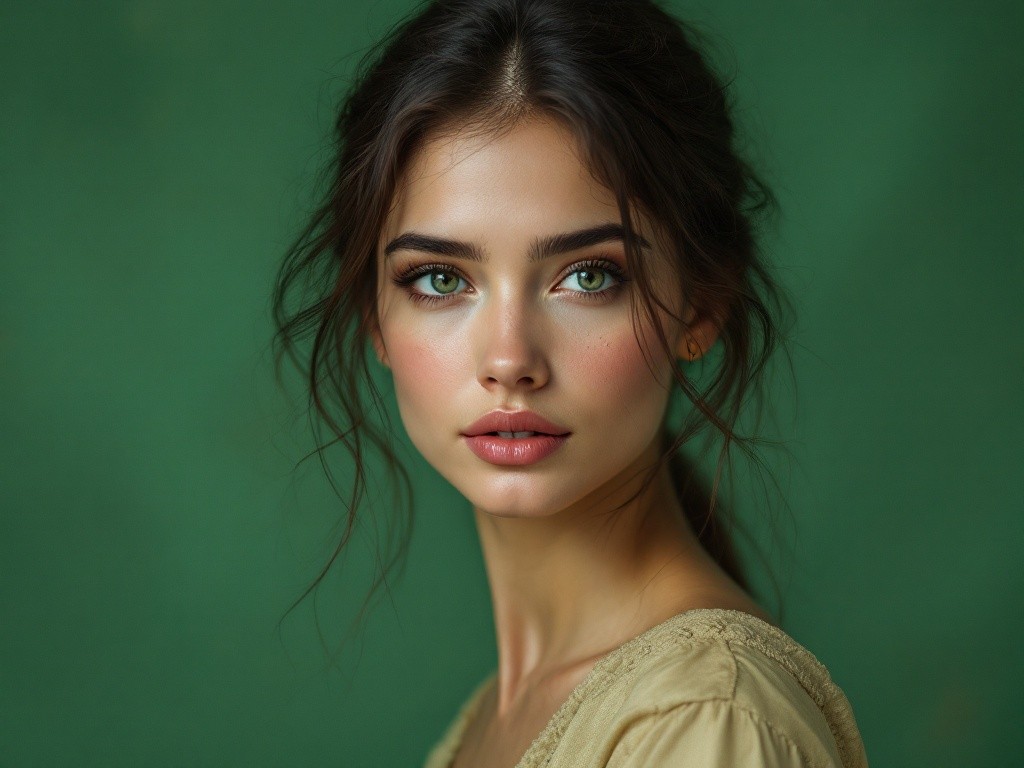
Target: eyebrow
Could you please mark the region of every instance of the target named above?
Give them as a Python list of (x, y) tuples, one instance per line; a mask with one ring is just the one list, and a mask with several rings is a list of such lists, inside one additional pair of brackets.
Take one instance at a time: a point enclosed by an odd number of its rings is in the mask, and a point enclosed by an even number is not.
[[(529, 262), (537, 262), (558, 254), (569, 252), (608, 242), (625, 240), (623, 228), (620, 224), (610, 222), (580, 230), (543, 237), (536, 238), (529, 248)], [(386, 258), (398, 250), (412, 250), (480, 262), (486, 261), (483, 251), (476, 244), (411, 232), (405, 232), (389, 242), (383, 251)], [(649, 242), (638, 234), (634, 234), (643, 249), (650, 248)]]

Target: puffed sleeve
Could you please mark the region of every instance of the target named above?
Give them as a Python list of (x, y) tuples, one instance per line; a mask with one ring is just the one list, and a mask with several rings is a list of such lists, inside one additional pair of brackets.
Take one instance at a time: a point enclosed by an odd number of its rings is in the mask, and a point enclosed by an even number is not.
[(607, 768), (772, 768), (836, 768), (832, 760), (813, 759), (792, 737), (771, 724), (758, 713), (726, 700), (707, 700), (681, 704), (665, 711), (643, 717), (626, 730), (609, 757)]

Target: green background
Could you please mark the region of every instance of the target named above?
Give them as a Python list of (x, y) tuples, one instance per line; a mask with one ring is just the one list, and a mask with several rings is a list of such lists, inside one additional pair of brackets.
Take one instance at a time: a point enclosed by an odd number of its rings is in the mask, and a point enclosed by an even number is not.
[[(269, 299), (275, 267), (309, 207), (338, 95), (360, 52), (410, 6), (405, 2), (255, 3), (178, 2), (4, 3), (0, 8), (0, 664), (0, 766), (418, 766), (469, 691), (496, 661), (489, 597), (472, 519), (462, 498), (417, 456), (408, 458), (420, 499), (408, 564), (334, 668), (326, 669), (310, 601), (275, 624), (324, 561), (342, 510), (316, 458), (292, 468), (314, 445), (296, 378), (285, 392), (272, 380)], [(787, 630), (824, 662), (853, 704), (873, 766), (1007, 766), (1024, 752), (1021, 567), (1024, 500), (1022, 428), (1024, 237), (1021, 4), (948, 2), (755, 3), (730, 1), (672, 6), (713, 33), (736, 71), (738, 114), (784, 207), (770, 250), (800, 312), (794, 354), (798, 396), (780, 425), (796, 461), (779, 469), (792, 514), (791, 552), (774, 566), (783, 580)], [(317, 601), (321, 628), (333, 648), (370, 585), (381, 526), (366, 528)], [(341, 484), (346, 477), (345, 453), (327, 453)]]

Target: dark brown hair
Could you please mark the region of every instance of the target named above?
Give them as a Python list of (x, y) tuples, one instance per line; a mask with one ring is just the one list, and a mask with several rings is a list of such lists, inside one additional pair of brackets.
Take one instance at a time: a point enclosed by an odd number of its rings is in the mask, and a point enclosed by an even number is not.
[[(367, 446), (378, 450), (397, 496), (400, 481), (406, 493), (407, 530), (411, 530), (413, 500), (408, 476), (393, 451), (386, 406), (370, 374), (369, 338), (376, 321), (376, 253), (381, 230), (406, 163), (425, 138), (457, 125), (501, 132), (530, 114), (555, 118), (574, 133), (593, 174), (615, 193), (621, 213), (627, 261), (641, 309), (652, 322), (659, 302), (652, 290), (650, 266), (636, 241), (635, 224), (640, 211), (661, 227), (665, 241), (659, 252), (672, 263), (684, 303), (713, 316), (720, 329), (720, 353), (700, 357), (702, 388), (673, 364), (678, 387), (692, 405), (678, 432), (663, 431), (663, 462), (669, 462), (681, 504), (704, 547), (739, 585), (751, 589), (729, 534), (736, 523), (718, 496), (721, 477), (733, 445), (764, 468), (755, 444), (767, 442), (737, 434), (736, 423), (751, 394), (757, 395), (757, 425), (761, 424), (761, 378), (766, 362), (784, 337), (778, 319), (791, 303), (768, 270), (755, 236), (777, 207), (774, 196), (740, 155), (726, 87), (697, 46), (698, 32), (649, 0), (438, 0), (420, 6), (365, 55), (337, 115), (334, 153), (327, 170), (325, 198), (291, 248), (279, 270), (273, 304), (278, 372), (285, 352), (307, 377), (311, 406), (335, 436), (331, 443), (340, 441), (351, 454), (354, 470), (345, 529), (330, 559), (292, 608), (318, 585), (350, 539), (368, 483), (364, 463)], [(710, 488), (680, 449), (703, 431), (723, 438)], [(371, 588), (368, 601), (399, 557), (406, 555), (407, 536)], [(665, 353), (675, 358), (659, 323), (653, 323)], [(301, 305), (288, 310), (288, 297), (298, 290)], [(301, 352), (298, 339), (312, 336), (311, 348)], [(368, 417), (374, 412), (383, 417), (383, 427)]]

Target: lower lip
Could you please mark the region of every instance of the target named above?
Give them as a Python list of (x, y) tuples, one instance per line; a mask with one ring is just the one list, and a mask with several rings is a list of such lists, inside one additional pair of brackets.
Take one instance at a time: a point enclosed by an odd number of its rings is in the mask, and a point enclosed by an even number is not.
[(567, 441), (569, 434), (559, 436), (551, 435), (538, 435), (522, 438), (506, 438), (490, 435), (464, 436), (468, 446), (475, 455), (492, 464), (506, 466), (520, 466), (527, 465), (540, 461), (558, 450)]

